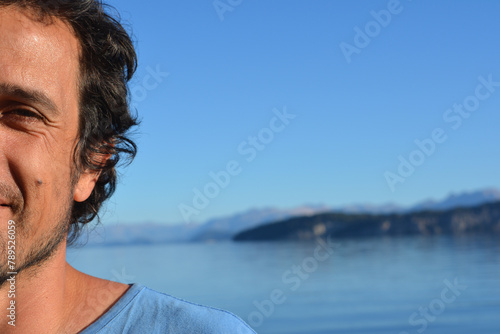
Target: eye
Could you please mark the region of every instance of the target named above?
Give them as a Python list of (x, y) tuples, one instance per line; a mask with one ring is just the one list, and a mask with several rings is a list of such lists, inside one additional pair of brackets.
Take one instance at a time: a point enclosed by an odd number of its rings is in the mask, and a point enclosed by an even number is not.
[(4, 118), (7, 117), (8, 119), (12, 118), (20, 121), (29, 123), (37, 121), (43, 121), (44, 117), (38, 113), (28, 109), (19, 108), (17, 109), (13, 109), (5, 111), (0, 114), (0, 118)]
[(3, 113), (4, 115), (7, 114), (7, 115), (11, 114), (20, 116), (25, 117), (29, 117), (36, 118), (42, 120), (43, 118), (42, 116), (33, 111), (26, 109), (17, 109), (9, 111)]

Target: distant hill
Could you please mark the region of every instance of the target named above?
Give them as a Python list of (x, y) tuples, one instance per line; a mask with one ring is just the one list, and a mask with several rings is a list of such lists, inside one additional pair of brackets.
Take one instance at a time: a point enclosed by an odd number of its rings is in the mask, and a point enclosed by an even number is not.
[(108, 246), (137, 245), (159, 244), (164, 243), (187, 242), (191, 239), (193, 234), (200, 226), (193, 224), (182, 224), (170, 225), (150, 223), (144, 223), (140, 224), (121, 224), (105, 226), (101, 225), (85, 234), (79, 239), (79, 243), (91, 246)]
[(452, 193), (442, 200), (428, 199), (407, 207), (392, 203), (390, 203), (379, 205), (366, 203), (362, 204), (340, 205), (342, 206), (331, 207), (329, 211), (343, 213), (361, 213), (378, 214), (415, 212), (425, 210), (445, 210), (460, 207), (470, 207), (491, 202), (500, 201), (500, 191), (493, 188), (488, 188), (482, 190), (458, 193), (459, 194)]
[(426, 200), (409, 207), (405, 207), (392, 203), (388, 203), (379, 205), (366, 203), (364, 204), (354, 204), (331, 207), (324, 205), (306, 205), (290, 209), (269, 208), (259, 209), (255, 209), (229, 216), (213, 219), (201, 225), (192, 235), (192, 241), (212, 241), (229, 240), (238, 233), (257, 226), (294, 217), (307, 216), (311, 216), (320, 213), (330, 212), (354, 214), (381, 214), (404, 213), (415, 212), (425, 210), (443, 210), (458, 207), (470, 207), (489, 202), (500, 201), (500, 191), (493, 189), (485, 189), (472, 192), (466, 192), (458, 194), (452, 194), (442, 200)]
[(461, 235), (479, 233), (500, 233), (500, 201), (472, 207), (461, 207), (444, 211), (433, 211), (429, 210), (402, 214), (357, 214), (327, 213), (306, 217), (296, 217), (283, 221), (260, 226), (240, 233), (233, 237), (235, 241), (311, 240), (320, 237), (345, 238), (387, 236), (420, 235)]
[(325, 212), (329, 211), (329, 207), (323, 206), (306, 205), (300, 207), (289, 209), (268, 208), (260, 209), (253, 209), (230, 216), (210, 220), (202, 225), (195, 231), (190, 239), (192, 241), (211, 241), (230, 240), (236, 234), (241, 231), (263, 224), (296, 216), (303, 216), (312, 215), (321, 212)]
[(445, 210), (460, 207), (471, 207), (491, 202), (500, 201), (500, 191), (496, 189), (491, 188), (472, 192), (466, 192), (458, 194), (453, 193), (443, 200), (439, 201), (433, 200), (428, 200), (417, 204), (408, 209), (407, 211), (412, 212), (427, 210)]
[(223, 217), (212, 219), (202, 224), (161, 224), (157, 223), (123, 224), (100, 226), (88, 236), (88, 243), (85, 235), (80, 241), (89, 245), (103, 245), (107, 246), (137, 244), (152, 244), (182, 242), (205, 242), (230, 240), (240, 232), (262, 225), (295, 217), (312, 216), (322, 213), (332, 212), (347, 214), (402, 214), (427, 210), (443, 210), (460, 206), (467, 207), (500, 200), (500, 192), (495, 189), (486, 189), (478, 191), (451, 195), (441, 200), (427, 200), (408, 207), (404, 207), (393, 203), (388, 203), (379, 205), (366, 203), (362, 204), (339, 205), (334, 207), (323, 205), (308, 205), (287, 209), (269, 207), (250, 210)]

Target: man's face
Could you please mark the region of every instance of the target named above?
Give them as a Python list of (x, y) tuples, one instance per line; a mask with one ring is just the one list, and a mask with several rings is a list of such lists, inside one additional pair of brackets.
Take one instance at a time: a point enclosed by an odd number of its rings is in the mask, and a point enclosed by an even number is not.
[(7, 230), (9, 219), (16, 222), (16, 268), (44, 260), (65, 238), (64, 233), (73, 199), (82, 201), (89, 194), (88, 188), (78, 182), (72, 187), (73, 152), (78, 134), (78, 73), (79, 47), (78, 42), (67, 25), (58, 20), (50, 24), (40, 23), (33, 19), (29, 12), (12, 7), (0, 7), (0, 205), (0, 279), (5, 275), (7, 262)]

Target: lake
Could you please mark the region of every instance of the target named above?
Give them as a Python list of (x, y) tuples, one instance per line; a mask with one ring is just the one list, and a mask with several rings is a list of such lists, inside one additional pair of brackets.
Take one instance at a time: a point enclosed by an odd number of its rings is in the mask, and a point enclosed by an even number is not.
[(236, 314), (248, 323), (260, 334), (384, 333), (405, 334), (415, 333), (440, 334), (500, 333), (500, 240), (492, 236), (468, 237), (414, 237), (379, 239), (357, 239), (316, 242), (204, 243), (117, 247), (87, 247), (69, 250), (67, 258), (74, 267), (92, 275), (123, 282), (140, 282), (154, 289), (187, 300), (228, 310)]

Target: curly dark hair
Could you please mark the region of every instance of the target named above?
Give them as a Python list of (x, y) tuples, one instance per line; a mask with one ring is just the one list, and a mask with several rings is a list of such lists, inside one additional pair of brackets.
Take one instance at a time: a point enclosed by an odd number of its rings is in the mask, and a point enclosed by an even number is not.
[[(49, 24), (54, 19), (59, 19), (68, 24), (80, 42), (79, 113), (79, 136), (74, 155), (73, 184), (78, 180), (80, 174), (85, 171), (100, 172), (99, 178), (91, 195), (85, 202), (73, 202), (67, 240), (70, 245), (81, 235), (81, 229), (95, 218), (99, 219), (98, 213), (104, 201), (110, 198), (116, 189), (117, 177), (116, 167), (119, 161), (132, 162), (137, 152), (137, 146), (129, 137), (129, 132), (132, 127), (138, 125), (137, 117), (130, 113), (128, 85), (137, 67), (137, 58), (133, 43), (129, 35), (120, 23), (118, 14), (112, 16), (110, 12), (111, 7), (97, 0), (0, 0), (0, 7), (15, 6), (25, 9), (29, 9), (36, 19)], [(103, 165), (102, 159), (103, 156), (110, 157)]]

